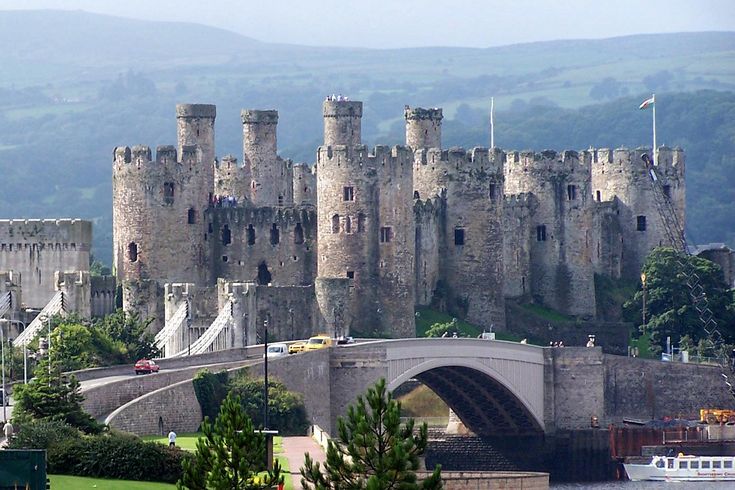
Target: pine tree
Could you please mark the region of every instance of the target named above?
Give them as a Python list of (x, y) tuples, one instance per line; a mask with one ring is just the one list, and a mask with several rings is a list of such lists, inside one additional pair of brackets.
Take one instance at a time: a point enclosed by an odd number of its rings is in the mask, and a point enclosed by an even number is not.
[[(74, 375), (68, 376), (62, 373), (60, 363), (56, 361), (51, 361), (47, 358), (41, 361), (34, 370), (34, 380), (30, 383), (17, 386), (14, 395), (16, 402), (13, 418), (20, 422), (30, 419), (46, 419), (59, 420), (78, 428), (87, 433), (99, 433), (102, 427), (88, 414), (82, 409), (83, 396), (80, 392), (80, 384)], [(52, 367), (49, 370), (49, 361)]]
[(263, 475), (258, 475), (265, 467), (266, 441), (264, 434), (255, 432), (253, 424), (242, 407), (239, 397), (229, 395), (223, 402), (215, 422), (211, 423), (207, 417), (202, 424), (203, 437), (197, 442), (197, 448), (194, 458), (184, 461), (182, 477), (177, 484), (178, 489), (206, 490), (256, 490), (274, 487), (282, 482), (280, 463), (275, 462), (272, 470)]
[(385, 380), (381, 379), (374, 387), (369, 388), (364, 398), (360, 395), (355, 406), (348, 406), (347, 419), (338, 418), (339, 442), (329, 440), (326, 461), (323, 468), (306, 453), (305, 464), (301, 470), (302, 486), (307, 489), (359, 489), (382, 490), (395, 489), (408, 490), (419, 489), (432, 490), (442, 488), (440, 466), (436, 467), (432, 475), (418, 483), (415, 471), (419, 468), (419, 456), (424, 453), (427, 443), (427, 424), (423, 424), (414, 432), (414, 419), (410, 419), (402, 426), (400, 420), (400, 405), (386, 389)]

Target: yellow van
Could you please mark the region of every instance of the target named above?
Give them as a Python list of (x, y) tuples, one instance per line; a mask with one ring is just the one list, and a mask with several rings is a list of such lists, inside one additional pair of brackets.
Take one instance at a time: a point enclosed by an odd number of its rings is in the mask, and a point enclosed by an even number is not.
[(330, 336), (326, 335), (318, 335), (316, 336), (310, 337), (304, 348), (305, 351), (319, 350), (320, 349), (327, 348), (333, 345), (333, 340)]

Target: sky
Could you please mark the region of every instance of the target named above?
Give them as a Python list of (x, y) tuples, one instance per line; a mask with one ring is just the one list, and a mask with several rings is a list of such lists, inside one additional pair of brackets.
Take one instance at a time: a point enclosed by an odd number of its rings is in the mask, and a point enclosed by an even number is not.
[(359, 0), (77, 0), (0, 0), (0, 9), (54, 9), (79, 10), (147, 20), (178, 21), (199, 23), (231, 30), (263, 41), (308, 45), (351, 46), (378, 48), (396, 48), (426, 46), (452, 46), (485, 47), (546, 40), (613, 37), (633, 34), (694, 31), (735, 31), (735, 0)]

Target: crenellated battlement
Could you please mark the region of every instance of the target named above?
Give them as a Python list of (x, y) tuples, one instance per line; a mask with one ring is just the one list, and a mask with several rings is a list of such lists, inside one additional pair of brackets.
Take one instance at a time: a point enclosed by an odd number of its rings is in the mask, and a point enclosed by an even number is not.
[(192, 283), (166, 283), (164, 288), (166, 301), (171, 301), (175, 303), (178, 303), (194, 296), (197, 286)]
[(231, 154), (227, 154), (220, 160), (215, 160), (215, 168), (222, 170), (233, 170), (238, 168), (238, 158)]
[(241, 120), (243, 124), (277, 124), (279, 118), (277, 110), (266, 110), (244, 109), (241, 112)]
[(180, 157), (178, 159), (178, 153), (175, 147), (171, 145), (162, 145), (157, 147), (155, 159), (152, 158), (152, 152), (149, 146), (145, 145), (136, 145), (131, 148), (127, 146), (120, 146), (116, 147), (113, 153), (113, 163), (115, 167), (121, 168), (126, 164), (140, 168), (150, 164), (164, 165), (175, 164), (192, 164), (201, 161), (201, 153), (199, 147), (194, 145), (183, 145)]
[(392, 146), (378, 145), (370, 150), (366, 145), (337, 145), (333, 146), (320, 146), (318, 153), (318, 164), (324, 168), (325, 164), (329, 162), (333, 163), (336, 162), (338, 167), (344, 163), (360, 167), (375, 168), (379, 166), (393, 165), (397, 166), (410, 165), (413, 158), (413, 154), (410, 148), (399, 145)]
[(469, 150), (459, 147), (453, 147), (449, 149), (432, 148), (417, 150), (414, 154), (415, 171), (422, 172), (428, 167), (435, 172), (437, 168), (451, 172), (458, 171), (481, 171), (485, 173), (493, 173), (502, 174), (505, 159), (505, 155), (500, 149), (490, 149), (483, 147), (475, 147)]
[(216, 106), (211, 104), (176, 104), (176, 118), (216, 118)]
[(521, 172), (535, 174), (571, 174), (576, 173), (589, 174), (591, 159), (585, 151), (580, 152), (573, 150), (566, 150), (559, 152), (552, 150), (545, 150), (540, 152), (530, 151), (508, 151), (506, 154), (506, 173), (511, 174), (515, 172)]
[(216, 221), (222, 224), (229, 223), (243, 225), (253, 224), (255, 226), (266, 226), (270, 227), (274, 223), (280, 226), (292, 226), (300, 222), (305, 228), (307, 223), (311, 223), (316, 224), (316, 212), (313, 208), (293, 207), (288, 208), (274, 207), (237, 207), (235, 208), (211, 208), (207, 210), (207, 216)]
[(323, 105), (323, 117), (327, 118), (342, 117), (355, 117), (362, 118), (363, 105), (362, 102), (358, 101), (332, 100), (326, 100)]

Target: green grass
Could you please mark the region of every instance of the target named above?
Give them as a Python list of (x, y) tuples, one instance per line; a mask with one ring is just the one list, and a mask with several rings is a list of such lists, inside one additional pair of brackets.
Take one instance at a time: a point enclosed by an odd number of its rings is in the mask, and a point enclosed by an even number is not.
[[(181, 449), (193, 452), (196, 448), (197, 441), (203, 434), (198, 432), (196, 433), (185, 433), (177, 434), (176, 445)], [(144, 436), (141, 438), (147, 441), (157, 442), (168, 446), (168, 438), (165, 436)], [(280, 436), (274, 436), (274, 454), (279, 454), (283, 452), (283, 438)]]
[(629, 345), (632, 348), (638, 348), (638, 357), (642, 358), (651, 359), (655, 359), (659, 357), (650, 350), (650, 338), (646, 335), (641, 335), (639, 339), (630, 338)]
[(535, 315), (549, 321), (558, 322), (573, 322), (574, 318), (563, 314), (555, 310), (539, 305), (530, 303), (522, 304), (522, 308)]
[(97, 478), (83, 477), (64, 475), (49, 475), (52, 490), (80, 490), (84, 489), (105, 490), (154, 490), (175, 489), (176, 485), (166, 483), (123, 480), (116, 480)]

